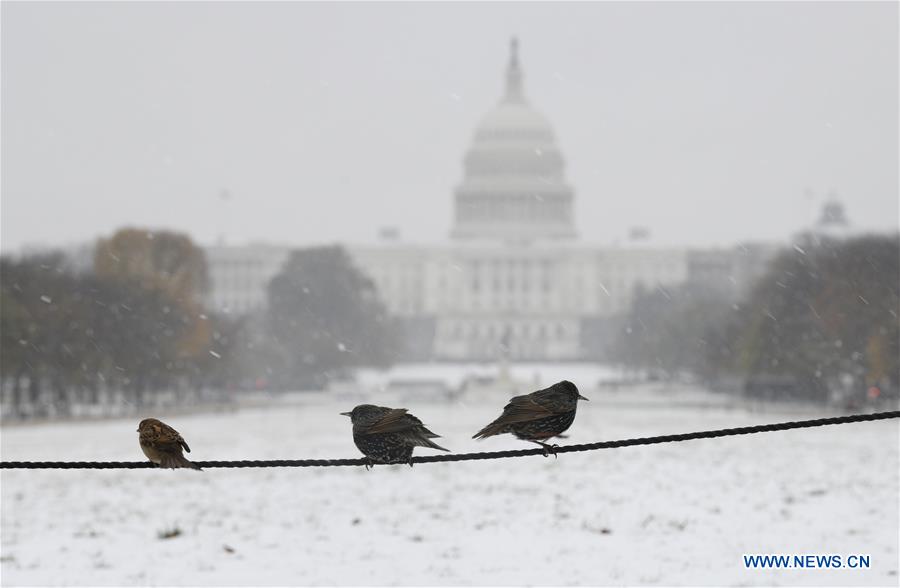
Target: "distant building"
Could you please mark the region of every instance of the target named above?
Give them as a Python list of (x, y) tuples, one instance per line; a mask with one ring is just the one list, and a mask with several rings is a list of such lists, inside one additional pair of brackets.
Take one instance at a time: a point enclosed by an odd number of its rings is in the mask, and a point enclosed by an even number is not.
[(847, 217), (843, 204), (832, 194), (822, 207), (821, 214), (815, 225), (810, 232), (814, 236), (820, 239), (846, 239), (854, 234), (853, 228)]
[(279, 271), (289, 255), (290, 247), (261, 244), (251, 244), (237, 247), (218, 245), (205, 248), (209, 279), (208, 304), (217, 311), (238, 314), (244, 314), (262, 309), (266, 305), (268, 283)]
[(792, 240), (795, 246), (801, 250), (812, 249), (824, 246), (862, 235), (866, 232), (855, 226), (848, 220), (843, 203), (838, 200), (836, 194), (830, 193), (822, 205), (819, 216), (815, 223), (793, 235)]
[[(737, 250), (692, 253), (678, 248), (654, 248), (645, 244), (649, 236), (647, 229), (635, 228), (628, 246), (603, 248), (578, 244), (574, 221), (574, 192), (565, 179), (563, 158), (548, 120), (527, 103), (516, 43), (514, 39), (505, 76), (505, 92), (500, 102), (480, 121), (464, 160), (464, 176), (454, 193), (454, 214), (450, 245), (404, 245), (393, 228), (382, 232), (382, 243), (370, 246), (348, 245), (347, 250), (360, 268), (372, 278), (390, 312), (405, 324), (409, 357), (451, 360), (490, 360), (502, 357), (533, 360), (575, 360), (593, 356), (592, 344), (609, 318), (628, 310), (637, 285), (646, 288), (684, 283), (690, 274), (712, 283), (732, 278), (735, 291), (747, 281), (758, 261)], [(218, 309), (244, 313), (264, 306), (267, 284), (289, 254), (286, 247), (254, 245), (243, 247), (212, 247), (207, 249), (211, 278), (210, 303)]]

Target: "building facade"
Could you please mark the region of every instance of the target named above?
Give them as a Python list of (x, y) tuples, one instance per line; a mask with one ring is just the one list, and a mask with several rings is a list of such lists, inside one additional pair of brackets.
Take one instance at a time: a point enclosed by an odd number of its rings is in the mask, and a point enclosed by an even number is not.
[[(604, 248), (580, 244), (575, 231), (575, 192), (565, 179), (563, 157), (549, 121), (527, 103), (517, 45), (513, 39), (500, 102), (479, 122), (463, 163), (463, 178), (454, 191), (454, 214), (449, 245), (413, 245), (391, 240), (372, 246), (346, 246), (359, 268), (371, 277), (390, 313), (407, 326), (408, 346), (418, 358), (485, 361), (505, 357), (515, 360), (577, 360), (589, 357), (589, 342), (610, 318), (627, 311), (636, 288), (680, 284), (688, 279), (690, 271), (730, 272), (728, 255), (697, 255), (682, 249), (632, 245)], [(216, 309), (242, 313), (257, 310), (265, 305), (267, 284), (290, 253), (287, 247), (252, 245), (244, 247), (211, 247), (207, 249), (211, 278), (210, 302)]]

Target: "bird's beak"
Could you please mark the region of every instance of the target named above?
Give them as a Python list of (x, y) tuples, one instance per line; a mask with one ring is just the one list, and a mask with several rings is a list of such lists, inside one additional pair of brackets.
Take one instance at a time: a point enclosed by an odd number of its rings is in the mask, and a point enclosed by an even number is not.
[(343, 412), (338, 414), (350, 417), (351, 415), (351, 413), (349, 412)]
[(579, 394), (578, 397), (578, 398), (582, 400), (589, 401), (589, 399)]

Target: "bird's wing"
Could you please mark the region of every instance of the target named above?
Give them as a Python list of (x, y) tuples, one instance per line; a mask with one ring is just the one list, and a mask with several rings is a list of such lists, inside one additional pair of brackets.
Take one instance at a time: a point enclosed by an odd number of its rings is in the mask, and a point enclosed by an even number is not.
[[(147, 436), (147, 444), (160, 450), (165, 451), (177, 451), (182, 447), (190, 453), (190, 450), (187, 444), (177, 431), (164, 423), (160, 423), (160, 426), (152, 431), (152, 434)], [(143, 435), (141, 440), (144, 441)]]
[(512, 398), (501, 416), (496, 422), (506, 424), (530, 421), (553, 415), (553, 410), (540, 402), (540, 399), (532, 394), (528, 394)]
[(378, 420), (368, 427), (364, 432), (367, 434), (400, 432), (405, 431), (417, 425), (421, 425), (421, 421), (415, 417), (407, 414), (407, 409), (390, 409)]
[(554, 414), (558, 414), (568, 410), (561, 401), (559, 396), (558, 383), (552, 386), (535, 392), (530, 395), (535, 402)]
[(518, 396), (511, 399), (500, 416), (476, 433), (473, 438), (479, 439), (503, 433), (505, 428), (513, 424), (537, 420), (555, 414), (552, 410), (537, 401), (534, 393), (526, 395)]

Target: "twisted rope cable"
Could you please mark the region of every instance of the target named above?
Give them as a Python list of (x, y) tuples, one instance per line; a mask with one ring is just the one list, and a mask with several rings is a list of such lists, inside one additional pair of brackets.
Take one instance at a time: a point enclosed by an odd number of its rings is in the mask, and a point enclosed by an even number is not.
[[(834, 425), (900, 418), (900, 410), (852, 415), (705, 431), (562, 446), (554, 449), (557, 454), (685, 441), (699, 439), (706, 439)], [(193, 462), (203, 468), (324, 467), (343, 466), (365, 466), (369, 462), (362, 458), (349, 459), (262, 460), (218, 461)], [(147, 461), (135, 462), (96, 462), (76, 461), (72, 462), (52, 461), (43, 462), (5, 461), (0, 463), (0, 469), (131, 469), (158, 468), (155, 464)], [(482, 460), (545, 455), (544, 448), (473, 453), (413, 456), (411, 464)]]

